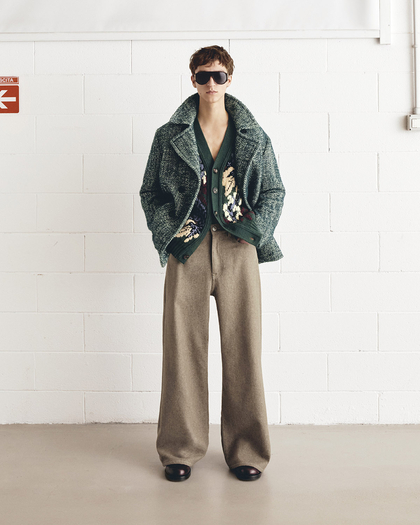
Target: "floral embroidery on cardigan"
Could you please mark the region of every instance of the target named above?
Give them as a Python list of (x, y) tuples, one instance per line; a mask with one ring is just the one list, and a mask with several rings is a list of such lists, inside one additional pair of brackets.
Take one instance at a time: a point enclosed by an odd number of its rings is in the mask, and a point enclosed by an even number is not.
[(231, 164), (229, 160), (223, 173), (222, 185), (226, 188), (224, 194), (227, 197), (235, 186), (235, 179), (232, 173), (233, 171), (234, 173), (234, 168)]
[(207, 209), (207, 204), (206, 200), (207, 192), (207, 176), (201, 157), (199, 157), (201, 178), (201, 184), (199, 193), (197, 197), (190, 215), (180, 231), (175, 237), (179, 237), (180, 238), (185, 237), (184, 242), (189, 242), (190, 240), (198, 237), (203, 229), (206, 221)]
[(224, 219), (225, 223), (241, 221), (245, 218), (252, 220), (254, 213), (248, 210), (246, 207), (242, 206), (242, 200), (239, 194), (234, 175), (235, 169), (232, 164), (233, 156), (233, 151), (229, 159), (223, 172), (222, 184), (225, 188), (224, 195), (228, 200), (223, 205)]

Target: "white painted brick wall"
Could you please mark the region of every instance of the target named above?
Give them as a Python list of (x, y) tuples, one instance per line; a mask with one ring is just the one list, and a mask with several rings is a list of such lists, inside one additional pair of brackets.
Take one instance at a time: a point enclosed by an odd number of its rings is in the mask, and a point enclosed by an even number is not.
[[(20, 76), (20, 113), (0, 116), (0, 423), (156, 422), (160, 403), (163, 293), (165, 269), (161, 269), (140, 204), (139, 192), (153, 134), (192, 92), (188, 62), (193, 51), (214, 41), (136, 41), (0, 42), (1, 75)], [(372, 39), (226, 40), (216, 42), (230, 50), (236, 67), (230, 92), (248, 105), (272, 140), (287, 193), (282, 218), (275, 232), (285, 259), (260, 266), (263, 297), (263, 368), (269, 424), (412, 423), (420, 422), (420, 134), (405, 131), (405, 115), (412, 111), (412, 52), (407, 2), (393, 4), (394, 29), (391, 46)], [(222, 369), (216, 303), (210, 298), (209, 384), (211, 423), (220, 423)]]

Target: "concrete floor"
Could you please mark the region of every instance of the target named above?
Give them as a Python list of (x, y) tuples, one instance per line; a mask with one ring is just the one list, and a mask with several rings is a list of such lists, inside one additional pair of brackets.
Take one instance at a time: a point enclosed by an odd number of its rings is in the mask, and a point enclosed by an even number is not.
[(0, 425), (0, 523), (6, 525), (158, 525), (162, 524), (225, 525), (271, 524), (304, 525), (400, 525), (420, 523), (420, 425), (270, 426), (272, 458), (260, 479), (252, 482), (240, 482), (227, 468), (221, 448), (219, 425), (210, 425), (210, 445), (206, 456), (193, 466), (191, 477), (187, 481), (175, 483), (167, 481), (155, 448), (156, 424), (23, 425)]

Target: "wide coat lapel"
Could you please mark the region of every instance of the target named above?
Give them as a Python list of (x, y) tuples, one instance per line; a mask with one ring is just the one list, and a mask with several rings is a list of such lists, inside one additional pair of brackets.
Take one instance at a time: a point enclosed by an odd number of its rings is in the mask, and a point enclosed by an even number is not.
[(172, 138), (170, 142), (175, 151), (188, 166), (196, 173), (199, 180), (201, 180), (200, 170), (200, 166), (197, 151), (197, 145), (193, 126), (191, 125)]
[[(258, 142), (249, 137), (248, 135), (244, 136), (242, 131), (237, 131), (235, 146), (236, 170), (236, 182), (243, 190), (247, 188), (250, 165), (253, 158), (258, 148)], [(248, 192), (244, 191), (245, 200), (247, 201), (246, 194)]]

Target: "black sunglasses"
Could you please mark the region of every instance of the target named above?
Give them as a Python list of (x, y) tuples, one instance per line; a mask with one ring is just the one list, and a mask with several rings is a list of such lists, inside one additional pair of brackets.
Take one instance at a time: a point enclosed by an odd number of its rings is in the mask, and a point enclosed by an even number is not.
[(201, 71), (195, 74), (196, 82), (201, 85), (206, 85), (212, 76), (214, 80), (218, 84), (223, 84), (227, 82), (228, 78), (228, 73), (221, 71)]

